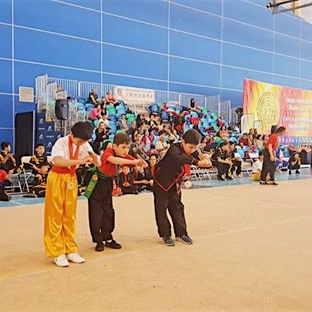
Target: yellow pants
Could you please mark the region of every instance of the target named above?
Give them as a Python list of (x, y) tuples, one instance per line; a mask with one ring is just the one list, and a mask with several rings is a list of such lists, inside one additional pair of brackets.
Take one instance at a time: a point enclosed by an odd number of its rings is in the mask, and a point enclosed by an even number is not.
[(78, 191), (78, 185), (76, 176), (70, 176), (70, 174), (60, 174), (51, 171), (48, 176), (47, 183), (45, 201), (44, 224), (44, 244), (47, 257), (56, 257), (62, 254), (77, 252), (77, 246), (75, 241), (76, 229), (76, 210)]
[(260, 181), (260, 179), (261, 173), (259, 172), (254, 172), (256, 173), (252, 173), (252, 180), (255, 181)]

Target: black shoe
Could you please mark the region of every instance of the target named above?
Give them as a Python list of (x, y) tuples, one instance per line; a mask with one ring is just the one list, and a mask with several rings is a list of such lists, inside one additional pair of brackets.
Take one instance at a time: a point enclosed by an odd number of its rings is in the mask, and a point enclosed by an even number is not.
[(229, 176), (226, 176), (226, 179), (229, 180), (233, 180), (233, 178)]
[(218, 180), (220, 181), (224, 181), (226, 180), (222, 177), (218, 177)]
[(289, 174), (291, 174), (291, 170), (289, 170)]
[(103, 242), (99, 242), (101, 243), (97, 243), (96, 248), (95, 246), (95, 251), (100, 252), (104, 251), (104, 246)]
[(260, 181), (260, 185), (267, 185), (266, 181)]
[(175, 242), (173, 241), (171, 237), (163, 237), (162, 239), (164, 244), (167, 246), (175, 246)]
[(295, 171), (296, 174), (300, 174), (300, 171), (298, 170)]
[(110, 240), (112, 241), (106, 241), (105, 244), (106, 247), (114, 249), (121, 249), (122, 247), (121, 245), (114, 240)]

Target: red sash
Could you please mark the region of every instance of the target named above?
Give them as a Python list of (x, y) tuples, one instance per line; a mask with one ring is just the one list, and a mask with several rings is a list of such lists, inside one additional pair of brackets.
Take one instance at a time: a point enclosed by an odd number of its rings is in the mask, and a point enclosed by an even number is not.
[[(76, 165), (70, 166), (70, 168), (66, 167), (61, 167), (54, 165), (53, 165), (50, 171), (61, 174), (66, 174), (70, 173), (71, 177), (75, 175)], [(73, 148), (72, 143), (73, 145), (72, 135), (69, 135), (68, 143), (69, 153), (69, 158), (72, 160), (78, 160), (79, 152), (79, 147), (78, 145), (75, 151), (75, 154), (73, 154)]]

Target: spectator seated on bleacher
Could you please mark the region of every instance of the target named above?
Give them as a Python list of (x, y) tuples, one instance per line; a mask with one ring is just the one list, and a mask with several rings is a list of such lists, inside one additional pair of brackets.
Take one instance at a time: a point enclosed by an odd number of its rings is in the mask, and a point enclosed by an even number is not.
[(170, 146), (169, 145), (165, 140), (165, 131), (164, 133), (163, 131), (159, 133), (159, 140), (156, 142), (155, 147), (158, 154), (160, 158), (160, 159), (164, 157)]
[(100, 122), (98, 126), (95, 130), (95, 139), (93, 143), (93, 148), (95, 153), (99, 155), (100, 155), (101, 149), (103, 142), (109, 138), (109, 127), (105, 126), (106, 125), (102, 122)]
[(94, 126), (95, 126), (95, 122), (99, 120), (102, 116), (101, 111), (102, 113), (101, 106), (100, 104), (97, 104), (90, 112), (88, 116), (88, 120), (92, 121)]
[(93, 104), (95, 106), (101, 103), (98, 100), (97, 90), (94, 87), (89, 94), (87, 101), (87, 103)]
[(119, 130), (125, 130), (123, 131), (127, 132), (129, 128), (127, 121), (126, 116), (127, 115), (123, 114), (119, 117), (121, 118), (119, 119), (117, 128), (121, 129)]
[(117, 100), (113, 95), (111, 90), (108, 90), (105, 96), (106, 104), (109, 106), (113, 106), (115, 107), (119, 105), (118, 101)]

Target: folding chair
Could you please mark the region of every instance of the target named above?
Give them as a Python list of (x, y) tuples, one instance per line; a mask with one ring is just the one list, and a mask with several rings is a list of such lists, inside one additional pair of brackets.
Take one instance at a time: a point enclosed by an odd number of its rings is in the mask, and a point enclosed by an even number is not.
[(23, 178), (24, 184), (27, 192), (28, 194), (30, 190), (29, 187), (30, 182), (33, 178), (34, 177), (32, 171), (32, 166), (30, 163), (31, 156), (23, 156), (21, 159), (21, 161), (23, 165), (23, 171), (22, 171), (24, 180)]
[[(18, 173), (10, 174), (8, 175), (9, 179), (8, 180), (10, 181), (11, 185), (7, 186), (4, 187), (7, 192), (11, 194), (14, 193), (23, 193), (22, 185), (21, 183), (20, 176), (22, 172)], [(16, 191), (17, 190), (19, 191)]]

